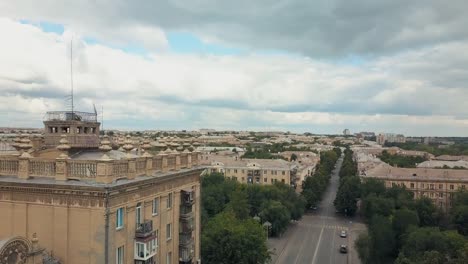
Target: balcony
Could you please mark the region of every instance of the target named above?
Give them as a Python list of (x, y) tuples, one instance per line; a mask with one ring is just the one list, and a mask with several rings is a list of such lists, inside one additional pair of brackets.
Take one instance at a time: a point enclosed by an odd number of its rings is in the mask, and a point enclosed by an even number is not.
[(194, 194), (193, 190), (184, 190), (181, 192), (182, 200), (182, 205), (186, 206), (190, 206), (194, 204)]
[(186, 234), (190, 234), (190, 236), (194, 228), (193, 225), (193, 220), (188, 220), (190, 221), (181, 221), (179, 225), (179, 234), (181, 233)]
[(181, 246), (190, 247), (192, 246), (194, 241), (193, 240), (191, 232), (187, 233), (179, 233), (179, 245)]
[(180, 245), (179, 248), (179, 263), (192, 263), (192, 261), (194, 253), (192, 246), (187, 247), (185, 246)]
[(136, 228), (135, 233), (135, 237), (138, 238), (142, 238), (144, 239), (149, 237), (154, 236), (153, 225), (153, 224), (152, 220), (147, 220), (144, 222), (139, 224)]

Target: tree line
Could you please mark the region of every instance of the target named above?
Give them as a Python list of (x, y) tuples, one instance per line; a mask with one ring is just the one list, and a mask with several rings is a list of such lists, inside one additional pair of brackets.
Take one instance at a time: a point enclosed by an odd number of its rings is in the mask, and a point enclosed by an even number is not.
[(415, 168), (418, 164), (423, 162), (427, 160), (425, 157), (415, 156), (406, 156), (395, 154), (393, 155), (387, 152), (387, 150), (384, 150), (379, 157), (380, 159), (386, 163), (390, 164), (391, 166), (395, 166), (405, 168)]
[[(304, 213), (305, 203), (304, 199), (289, 186), (282, 183), (277, 183), (273, 185), (250, 185), (238, 183), (237, 181), (225, 178), (222, 174), (215, 173), (202, 177), (202, 223), (201, 250), (204, 263), (265, 263), (271, 258), (266, 243), (267, 232), (272, 236), (279, 236), (285, 231), (291, 220), (299, 220)], [(263, 225), (268, 222), (272, 225), (270, 226)]]
[(468, 232), (468, 193), (464, 192), (456, 193), (453, 201), (453, 207), (448, 216), (443, 214), (428, 197), (413, 199), (413, 193), (400, 186), (394, 186), (386, 189), (383, 182), (376, 179), (368, 178), (363, 181), (360, 187), (361, 197), (361, 213), (368, 225), (368, 234), (361, 234), (355, 244), (362, 263), (382, 263), (415, 264), (431, 263), (436, 264), (455, 264), (468, 263), (468, 242), (467, 238)]
[(344, 156), (343, 161), (339, 175), (340, 179), (339, 181), (339, 185), (334, 203), (336, 210), (343, 214), (351, 216), (355, 214), (357, 210), (357, 202), (360, 196), (360, 185), (361, 183), (360, 178), (357, 174), (357, 165), (353, 159), (353, 151), (347, 147), (344, 152)]
[(335, 166), (336, 162), (341, 155), (341, 148), (334, 148), (333, 150), (321, 152), (320, 155), (320, 161), (315, 170), (314, 174), (311, 176), (306, 178), (302, 186), (302, 195), (305, 199), (307, 208), (310, 208), (311, 206), (315, 206), (321, 201), (323, 193), (324, 193), (330, 181), (331, 173)]

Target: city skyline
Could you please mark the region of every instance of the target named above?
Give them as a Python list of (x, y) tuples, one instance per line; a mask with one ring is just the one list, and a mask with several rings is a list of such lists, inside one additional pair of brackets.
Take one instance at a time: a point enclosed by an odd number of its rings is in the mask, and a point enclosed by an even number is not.
[(91, 112), (94, 102), (99, 110), (104, 107), (105, 128), (140, 130), (147, 129), (194, 129), (205, 128), (264, 131), (269, 130), (338, 134), (346, 127), (353, 132), (366, 131), (403, 133), (408, 136), (465, 136), (468, 128), (467, 92), (468, 32), (464, 26), (468, 20), (463, 13), (467, 4), (456, 0), (448, 7), (436, 1), (429, 3), (393, 4), (358, 2), (352, 5), (338, 1), (324, 3), (306, 4), (299, 1), (283, 1), (267, 9), (256, 4), (214, 5), (207, 1), (182, 4), (176, 1), (157, 5), (142, 1), (139, 6), (123, 3), (101, 6), (83, 2), (68, 6), (54, 0), (42, 3), (17, 1), (0, 4), (0, 28), (5, 35), (0, 52), (0, 103), (0, 123), (4, 126), (40, 127), (46, 111), (66, 109), (65, 97), (70, 90), (69, 48), (72, 37), (74, 52), (74, 80), (77, 109)]

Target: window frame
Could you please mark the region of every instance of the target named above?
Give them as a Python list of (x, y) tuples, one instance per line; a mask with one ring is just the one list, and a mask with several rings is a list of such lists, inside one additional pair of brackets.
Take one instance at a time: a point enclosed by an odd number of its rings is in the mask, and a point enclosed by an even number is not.
[(159, 197), (155, 197), (154, 199), (153, 197), (152, 206), (152, 216), (155, 216), (159, 214)]
[(118, 208), (117, 207), (116, 214), (116, 230), (119, 230), (124, 228), (124, 208), (122, 207)]
[(167, 225), (166, 223), (166, 241), (168, 241), (172, 239), (172, 223), (168, 223)]
[(168, 193), (166, 201), (166, 209), (171, 209), (173, 204), (173, 193), (171, 192), (172, 193)]
[[(118, 247), (117, 246), (116, 253), (116, 264), (124, 264), (125, 262), (125, 248), (123, 244), (122, 246)], [(120, 258), (121, 255), (121, 260)], [(120, 253), (122, 254), (119, 254)]]

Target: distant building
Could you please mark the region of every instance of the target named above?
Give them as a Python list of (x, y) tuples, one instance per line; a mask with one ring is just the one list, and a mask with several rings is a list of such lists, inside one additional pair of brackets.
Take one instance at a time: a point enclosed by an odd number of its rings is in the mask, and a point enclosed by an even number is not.
[(406, 141), (406, 140), (405, 136), (401, 134), (385, 133), (381, 133), (377, 136), (376, 140), (378, 144), (383, 145), (388, 142), (389, 143), (405, 143)]
[(351, 133), (349, 129), (344, 129), (343, 131), (343, 135), (347, 136), (352, 134)]
[(287, 161), (280, 159), (275, 160), (271, 159), (251, 159), (229, 158), (223, 159), (219, 158), (213, 160), (207, 170), (208, 173), (218, 172), (224, 174), (226, 178), (230, 178), (242, 183), (251, 184), (272, 184), (276, 182), (281, 182), (289, 185), (294, 182), (295, 170), (293, 164)]
[(442, 169), (418, 168), (399, 168), (393, 167), (385, 163), (382, 163), (371, 169), (361, 172), (361, 176), (380, 179), (385, 182), (386, 187), (399, 186), (405, 186), (409, 191), (413, 192), (415, 198), (424, 197), (430, 198), (434, 204), (446, 212), (452, 205), (452, 198), (455, 192), (461, 189), (465, 190), (468, 184), (468, 170)]

